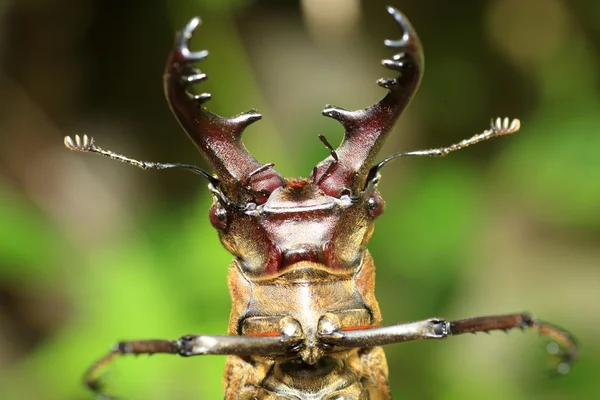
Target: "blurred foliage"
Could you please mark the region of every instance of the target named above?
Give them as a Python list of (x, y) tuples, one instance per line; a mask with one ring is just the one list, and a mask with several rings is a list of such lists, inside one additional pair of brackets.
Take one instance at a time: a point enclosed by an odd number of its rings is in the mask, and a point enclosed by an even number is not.
[[(225, 334), (230, 307), (225, 277), (230, 259), (207, 220), (210, 198), (203, 181), (177, 172), (147, 173), (116, 163), (66, 152), (61, 144), (63, 134), (91, 133), (101, 145), (140, 159), (193, 162), (199, 158), (173, 119), (162, 97), (161, 73), (173, 35), (192, 15), (201, 15), (204, 22), (192, 44), (212, 52), (202, 67), (211, 78), (198, 90), (213, 92), (210, 109), (228, 116), (253, 107), (261, 110), (266, 118), (249, 129), (244, 141), (261, 162), (273, 161), (285, 176), (305, 176), (327, 153), (315, 135), (325, 133), (334, 144), (343, 134), (335, 122), (319, 116), (320, 107), (328, 102), (349, 108), (363, 108), (384, 94), (373, 82), (384, 72), (377, 60), (390, 55), (380, 42), (399, 33), (380, 1), (280, 2), (266, 0), (125, 2), (92, 0), (0, 1), (0, 389), (1, 399), (90, 399), (79, 377), (116, 340), (130, 338), (177, 338), (186, 333)], [(581, 357), (571, 374), (559, 379), (548, 379), (544, 341), (530, 333), (480, 335), (437, 342), (408, 343), (387, 348), (392, 391), (397, 398), (446, 399), (599, 399), (600, 325), (594, 316), (600, 314), (600, 90), (599, 83), (600, 3), (593, 0), (501, 0), (428, 3), (399, 0), (394, 4), (409, 16), (424, 42), (427, 68), (421, 89), (382, 151), (381, 157), (401, 149), (427, 148), (451, 143), (485, 129), (489, 116), (520, 117), (523, 131), (516, 135), (470, 148), (447, 158), (398, 160), (385, 169), (380, 187), (388, 205), (370, 245), (378, 271), (377, 295), (387, 324), (436, 316), (452, 318), (527, 310), (570, 329), (582, 343)], [(105, 376), (111, 392), (128, 399), (220, 399), (224, 357), (191, 358), (155, 356), (119, 359)], [(352, 20), (352, 30), (338, 36), (330, 28), (342, 26)]]

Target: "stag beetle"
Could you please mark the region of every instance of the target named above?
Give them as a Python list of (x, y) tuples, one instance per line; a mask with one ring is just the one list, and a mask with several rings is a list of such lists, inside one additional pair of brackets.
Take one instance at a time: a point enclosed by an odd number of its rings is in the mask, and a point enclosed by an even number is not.
[(191, 52), (188, 45), (201, 19), (193, 18), (177, 36), (164, 71), (164, 90), (168, 104), (179, 123), (213, 170), (214, 175), (192, 165), (142, 162), (99, 148), (89, 136), (65, 137), (65, 146), (71, 150), (95, 153), (146, 169), (184, 168), (207, 178), (214, 201), (208, 216), (224, 247), (235, 257), (229, 268), (228, 281), (232, 302), (228, 336), (186, 335), (177, 340), (142, 340), (121, 342), (91, 367), (85, 377), (86, 384), (95, 391), (102, 392), (97, 370), (119, 355), (166, 353), (187, 356), (214, 354), (228, 355), (224, 379), (224, 398), (229, 400), (258, 399), (389, 399), (388, 370), (382, 345), (425, 339), (442, 339), (452, 335), (518, 328), (532, 328), (563, 346), (557, 365), (559, 372), (567, 372), (577, 352), (576, 343), (566, 331), (540, 321), (526, 313), (480, 317), (452, 321), (436, 318), (382, 327), (380, 310), (374, 295), (374, 262), (366, 248), (374, 228), (374, 222), (383, 212), (385, 203), (377, 190), (381, 168), (393, 159), (408, 156), (441, 156), (487, 139), (516, 132), (520, 127), (520, 120), (495, 119), (484, 132), (447, 147), (397, 153), (375, 163), (375, 158), (394, 123), (411, 100), (420, 83), (423, 71), (423, 56), (420, 40), (406, 17), (392, 6), (388, 11), (400, 27), (401, 39), (384, 41), (396, 54), (381, 63), (398, 76), (376, 82), (388, 92), (381, 101), (363, 110), (351, 111), (327, 105), (322, 114), (340, 122), (345, 129), (344, 139), (335, 150), (323, 136), (318, 136), (331, 153), (304, 179), (284, 179), (271, 163), (261, 164), (246, 149), (241, 140), (244, 129), (262, 117), (255, 109), (226, 119), (204, 108), (211, 94), (192, 95), (188, 88), (208, 78), (195, 65), (207, 57), (207, 51)]

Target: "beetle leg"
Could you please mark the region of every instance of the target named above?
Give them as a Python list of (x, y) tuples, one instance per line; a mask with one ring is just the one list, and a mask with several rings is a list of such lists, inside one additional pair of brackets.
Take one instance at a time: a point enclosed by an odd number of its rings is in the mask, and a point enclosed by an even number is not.
[(261, 337), (251, 336), (221, 336), (187, 335), (175, 341), (167, 340), (144, 340), (120, 342), (116, 344), (111, 351), (92, 365), (84, 376), (84, 384), (97, 394), (108, 399), (114, 398), (102, 391), (101, 376), (97, 372), (110, 364), (118, 356), (130, 354), (138, 355), (143, 354), (153, 355), (158, 353), (171, 354), (177, 354), (185, 357), (189, 356), (214, 354), (227, 355), (263, 355), (268, 356), (289, 354), (293, 352), (293, 347), (298, 345), (299, 341), (298, 337), (282, 335)]
[[(547, 346), (548, 352), (557, 356), (559, 360), (555, 371), (562, 375), (568, 373), (574, 360), (577, 358), (578, 348), (576, 341), (570, 333), (561, 328), (539, 320), (528, 313), (495, 316), (490, 316), (478, 317), (454, 321), (450, 322), (450, 330), (452, 335), (457, 335), (466, 333), (489, 332), (489, 331), (498, 330), (508, 331), (509, 329), (518, 328), (522, 330), (526, 328), (530, 328), (551, 339), (552, 343)], [(563, 349), (561, 352), (559, 348)]]
[(351, 330), (338, 330), (320, 334), (320, 338), (322, 342), (327, 344), (344, 347), (354, 347), (358, 348), (379, 346), (388, 344), (419, 340), (428, 339), (442, 339), (446, 337), (450, 334), (450, 323), (442, 319), (432, 318), (431, 319), (382, 327)]
[[(321, 333), (319, 338), (323, 343), (348, 348), (358, 348), (379, 346), (388, 344), (427, 339), (442, 339), (452, 335), (458, 335), (466, 333), (488, 332), (496, 330), (508, 331), (510, 329), (517, 328), (521, 329), (530, 328), (551, 339), (554, 344), (548, 347), (549, 352), (557, 355), (559, 359), (556, 369), (558, 373), (563, 374), (568, 372), (571, 364), (577, 356), (577, 344), (570, 334), (562, 329), (544, 322), (539, 321), (528, 313), (479, 317), (448, 322), (442, 319), (435, 318), (414, 322), (383, 327), (351, 330), (338, 330)], [(558, 346), (562, 347), (564, 351), (558, 352)]]
[(121, 342), (114, 345), (111, 351), (91, 365), (84, 376), (84, 382), (87, 387), (102, 398), (111, 399), (115, 398), (102, 391), (101, 375), (97, 372), (110, 364), (114, 359), (121, 355), (130, 354), (147, 354), (149, 355), (159, 353), (175, 354), (178, 353), (177, 342), (166, 340), (141, 340), (137, 341)]
[(215, 336), (193, 335), (187, 335), (177, 341), (178, 353), (183, 356), (206, 355), (210, 354), (247, 356), (250, 355), (282, 355), (289, 354), (294, 346), (296, 346), (302, 341), (296, 336), (287, 336), (283, 335), (271, 336)]

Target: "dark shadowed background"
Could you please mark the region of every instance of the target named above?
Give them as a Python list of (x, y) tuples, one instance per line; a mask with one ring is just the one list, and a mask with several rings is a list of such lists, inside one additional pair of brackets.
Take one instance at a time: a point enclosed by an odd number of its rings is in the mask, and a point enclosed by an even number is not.
[[(316, 135), (323, 132), (336, 145), (343, 135), (340, 124), (319, 115), (327, 102), (352, 109), (363, 108), (379, 100), (386, 92), (375, 84), (377, 78), (391, 74), (378, 63), (394, 54), (383, 46), (384, 38), (397, 39), (400, 31), (385, 10), (386, 1), (242, 1), (0, 0), (0, 398), (5, 399), (92, 399), (79, 382), (85, 369), (117, 340), (139, 338), (177, 338), (186, 333), (226, 334), (230, 302), (225, 279), (230, 258), (206, 218), (211, 200), (204, 179), (178, 171), (148, 172), (95, 156), (68, 152), (62, 145), (63, 135), (92, 134), (99, 145), (140, 159), (205, 164), (172, 117), (163, 98), (161, 74), (174, 35), (192, 16), (201, 15), (204, 22), (193, 39), (193, 49), (209, 49), (211, 56), (200, 66), (210, 77), (198, 90), (214, 93), (207, 107), (226, 116), (257, 107), (265, 117), (246, 131), (245, 143), (261, 162), (274, 162), (285, 176), (307, 176), (314, 165), (328, 154)], [(441, 159), (414, 158), (397, 160), (384, 169), (380, 189), (388, 204), (369, 246), (378, 268), (377, 293), (386, 324), (438, 316), (454, 319), (484, 314), (527, 311), (571, 330), (582, 344), (581, 357), (569, 376), (549, 378), (545, 342), (533, 332), (456, 337), (442, 342), (419, 342), (387, 347), (392, 391), (398, 399), (600, 399), (600, 58), (600, 3), (596, 0), (394, 1), (393, 5), (405, 12), (421, 36), (426, 56), (425, 76), (419, 92), (389, 138), (379, 158), (397, 151), (446, 145), (484, 130), (493, 116), (520, 117), (523, 129), (516, 135), (487, 142)], [(124, 358), (106, 373), (108, 389), (126, 399), (220, 399), (224, 356), (188, 358), (160, 355)]]

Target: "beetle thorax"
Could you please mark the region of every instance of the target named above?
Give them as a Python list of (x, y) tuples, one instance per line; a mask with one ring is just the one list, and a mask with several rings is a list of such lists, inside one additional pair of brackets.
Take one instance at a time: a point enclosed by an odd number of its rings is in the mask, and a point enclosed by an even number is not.
[(356, 271), (360, 264), (364, 253), (366, 244), (371, 235), (375, 218), (381, 213), (383, 202), (381, 198), (373, 188), (353, 197), (345, 193), (336, 198), (325, 193), (316, 185), (306, 180), (293, 180), (274, 190), (263, 204), (250, 203), (241, 211), (226, 210), (217, 198), (211, 212), (211, 221), (217, 213), (225, 214), (226, 223), (219, 230), (221, 240), (225, 246), (237, 259), (244, 273), (253, 277), (269, 277), (277, 275), (301, 262), (311, 262), (331, 271), (338, 270)]
[(297, 350), (298, 357), (308, 364), (314, 364), (324, 356), (342, 351), (325, 345), (318, 340), (318, 336), (326, 331), (363, 328), (369, 326), (378, 326), (380, 322), (379, 309), (373, 293), (374, 283), (374, 273), (372, 260), (367, 251), (363, 261), (356, 270), (332, 270), (323, 264), (303, 261), (296, 263), (278, 275), (266, 278), (252, 277), (245, 273), (238, 262), (234, 261), (230, 267), (229, 276), (229, 284), (233, 303), (229, 329), (231, 334), (255, 336), (266, 336), (284, 334), (297, 337), (302, 340)]
[[(296, 350), (296, 357), (312, 366), (325, 356), (347, 350), (330, 348), (319, 340), (319, 335), (327, 331), (373, 326), (380, 324), (380, 314), (374, 295), (374, 270), (372, 260), (365, 247), (372, 233), (374, 220), (382, 211), (383, 203), (373, 186), (354, 197), (344, 193), (338, 197), (330, 196), (309, 180), (287, 180), (281, 187), (272, 191), (262, 204), (249, 204), (241, 211), (226, 210), (226, 222), (219, 230), (221, 241), (236, 257), (229, 270), (229, 286), (233, 304), (229, 328), (230, 334), (252, 336), (288, 335), (297, 337), (300, 344)], [(217, 197), (211, 213), (211, 219), (219, 210), (225, 210)]]

